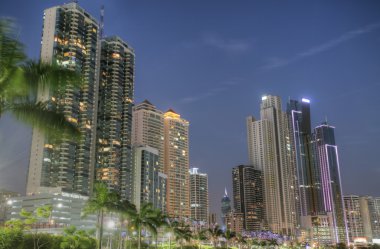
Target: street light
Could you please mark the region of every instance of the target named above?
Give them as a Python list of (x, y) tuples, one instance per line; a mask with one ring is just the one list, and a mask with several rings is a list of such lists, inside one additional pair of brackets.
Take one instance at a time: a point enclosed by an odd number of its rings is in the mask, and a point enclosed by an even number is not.
[[(107, 228), (111, 230), (113, 230), (114, 229), (116, 225), (114, 220), (110, 219), (107, 224)], [(109, 239), (107, 244), (107, 248), (112, 248), (112, 231), (110, 231), (109, 235)]]
[(109, 220), (107, 224), (107, 226), (109, 229), (113, 229), (115, 226), (115, 222), (113, 220)]

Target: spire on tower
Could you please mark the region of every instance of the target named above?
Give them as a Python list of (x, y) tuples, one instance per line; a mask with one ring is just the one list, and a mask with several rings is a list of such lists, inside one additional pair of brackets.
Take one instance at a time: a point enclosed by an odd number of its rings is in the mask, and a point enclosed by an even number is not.
[(229, 196), (228, 195), (226, 187), (225, 188), (225, 197)]
[(100, 39), (102, 39), (104, 34), (103, 35), (104, 27), (104, 5), (101, 6), (100, 15)]

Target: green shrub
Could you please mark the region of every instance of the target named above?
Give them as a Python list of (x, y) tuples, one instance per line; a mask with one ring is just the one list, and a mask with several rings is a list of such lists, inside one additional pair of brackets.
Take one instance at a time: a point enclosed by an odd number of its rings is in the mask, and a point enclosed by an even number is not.
[(22, 249), (23, 239), (23, 234), (21, 230), (15, 229), (4, 228), (0, 228), (0, 248), (3, 249)]

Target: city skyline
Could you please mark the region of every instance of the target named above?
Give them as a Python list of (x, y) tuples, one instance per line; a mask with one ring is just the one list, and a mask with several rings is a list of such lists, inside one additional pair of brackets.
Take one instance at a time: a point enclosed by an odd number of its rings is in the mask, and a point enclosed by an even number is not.
[[(218, 183), (216, 173), (220, 173), (229, 183), (222, 183), (231, 189), (230, 171), (232, 166), (247, 162), (247, 158), (244, 123), (245, 117), (258, 109), (259, 100), (264, 93), (279, 95), (285, 99), (286, 95), (292, 95), (292, 97), (307, 97), (312, 100), (315, 119), (312, 123), (314, 127), (319, 121), (324, 119), (325, 112), (331, 124), (337, 127), (337, 142), (340, 147), (341, 166), (343, 175), (342, 179), (344, 194), (359, 194), (380, 195), (376, 187), (376, 178), (380, 173), (376, 165), (375, 146), (371, 146), (367, 149), (362, 149), (368, 144), (374, 144), (379, 137), (379, 129), (375, 127), (379, 122), (378, 118), (368, 115), (378, 107), (374, 93), (380, 88), (378, 83), (367, 84), (358, 90), (359, 95), (355, 95), (357, 87), (363, 84), (360, 82), (350, 85), (345, 90), (346, 97), (340, 97), (344, 105), (334, 99), (337, 93), (342, 94), (337, 88), (332, 88), (332, 93), (325, 93), (330, 81), (322, 83), (324, 92), (307, 82), (308, 77), (313, 77), (309, 67), (296, 62), (303, 60), (312, 65), (316, 63), (310, 56), (327, 56), (323, 52), (329, 49), (339, 50), (338, 45), (354, 47), (343, 49), (346, 53), (357, 47), (349, 44), (358, 42), (368, 36), (375, 36), (379, 39), (378, 24), (369, 18), (362, 17), (359, 22), (349, 22), (336, 30), (334, 34), (326, 34), (320, 43), (325, 46), (313, 47), (317, 42), (308, 41), (305, 46), (313, 48), (287, 60), (273, 60), (271, 64), (265, 64), (265, 70), (258, 73), (266, 75), (266, 79), (258, 79), (243, 72), (248, 77), (240, 77), (240, 72), (236, 68), (230, 79), (223, 74), (219, 79), (206, 74), (205, 80), (220, 81), (227, 80), (218, 84), (205, 85), (203, 90), (199, 82), (192, 88), (187, 89), (184, 83), (175, 85), (181, 78), (170, 76), (166, 84), (163, 75), (155, 79), (142, 75), (152, 73), (157, 76), (157, 69), (149, 63), (147, 67), (142, 66), (149, 57), (148, 53), (141, 53), (141, 60), (139, 54), (147, 44), (140, 45), (138, 38), (134, 38), (139, 30), (120, 32), (114, 33), (122, 33), (122, 37), (136, 49), (136, 63), (141, 65), (136, 77), (136, 87), (137, 103), (144, 99), (148, 99), (158, 106), (160, 110), (165, 110), (170, 107), (177, 111), (185, 118), (190, 121), (190, 167), (199, 167), (210, 176), (210, 203), (212, 203), (210, 211), (219, 211), (220, 199), (223, 195), (224, 186)], [(251, 54), (255, 41), (245, 42), (234, 41), (215, 34), (205, 36), (203, 41), (206, 45), (200, 45), (195, 42), (189, 42), (174, 48), (186, 50), (185, 54), (195, 50), (200, 46), (205, 46), (215, 50), (217, 54), (209, 53), (201, 48), (205, 56), (220, 56), (236, 67), (233, 61), (237, 58), (247, 62), (247, 58), (244, 53)], [(33, 19), (40, 24), (28, 24), (19, 16), (13, 16), (19, 19), (20, 28), (24, 31), (32, 27), (34, 34), (27, 38), (25, 32), (20, 32), (21, 39), (29, 46), (28, 52), (32, 57), (36, 57), (37, 45), (40, 41), (42, 14), (43, 9), (63, 2), (57, 1), (53, 3), (44, 3), (43, 7), (37, 5), (38, 11), (33, 13)], [(16, 163), (18, 170), (26, 170), (25, 162), (29, 162), (27, 156), (29, 152), (24, 153), (24, 157), (12, 157), (12, 151), (2, 148), (1, 158), (5, 157), (0, 169), (1, 175), (9, 175), (10, 167)], [(13, 146), (22, 146), (25, 138), (30, 139), (30, 130), (22, 128), (17, 128), (23, 125), (14, 124), (7, 117), (0, 122), (2, 143), (13, 139), (4, 133), (4, 130), (11, 125), (15, 125), (17, 132), (23, 136), (17, 140), (17, 133), (15, 137), (16, 142)], [(312, 75), (298, 78), (290, 75), (282, 81), (269, 76), (268, 71), (285, 75), (282, 71), (286, 71), (288, 67), (299, 67)], [(111, 28), (114, 17), (112, 13), (114, 6), (106, 5), (106, 20), (107, 34), (114, 32)], [(244, 101), (233, 100), (230, 106), (220, 105), (229, 96), (229, 92), (235, 96), (243, 96), (251, 99)], [(359, 162), (354, 156), (369, 158), (367, 162), (372, 163), (372, 167), (368, 167), (366, 171), (361, 164), (358, 168)], [(256, 82), (263, 80), (269, 82), (267, 86), (261, 85), (257, 91), (247, 84), (252, 80)], [(221, 114), (217, 109), (224, 109), (230, 113), (226, 116), (237, 124), (232, 124), (230, 119), (223, 124), (219, 124), (225, 119), (219, 119)], [(362, 179), (370, 178), (359, 191), (354, 181), (358, 175)], [(344, 77), (340, 78), (336, 75), (331, 79), (338, 79), (343, 89), (343, 84), (352, 74), (345, 72)], [(96, 17), (98, 10), (84, 3), (80, 3)], [(365, 127), (372, 128), (372, 132), (357, 131), (357, 127), (364, 122)], [(289, 85), (289, 89), (284, 90), (280, 85), (293, 81), (299, 81), (298, 85)], [(8, 6), (1, 6), (2, 14), (12, 15), (10, 10)], [(163, 83), (163, 89), (156, 94), (153, 85)], [(172, 55), (172, 60), (168, 59), (167, 64), (174, 66), (177, 57)], [(6, 181), (5, 187), (23, 191)], [(202, 122), (209, 116), (213, 123), (208, 126)], [(218, 72), (217, 68), (211, 68), (210, 72), (214, 75)], [(319, 66), (321, 72), (330, 72), (326, 68)], [(366, 102), (366, 105), (352, 106), (358, 102)], [(14, 181), (22, 184), (23, 180), (20, 176)], [(134, 14), (130, 13), (129, 22), (133, 22)], [(137, 4), (131, 3), (133, 8), (142, 8)], [(236, 108), (241, 108), (240, 113), (233, 113)], [(214, 122), (218, 122), (219, 127), (214, 130)], [(354, 114), (358, 115), (357, 121), (352, 119)], [(153, 53), (153, 58), (158, 59), (158, 54)], [(232, 154), (228, 157), (224, 155), (226, 151)], [(196, 112), (201, 108), (205, 114)], [(359, 115), (364, 115), (369, 118), (363, 119)], [(378, 63), (378, 59), (372, 57), (373, 61)], [(249, 95), (243, 93), (253, 90)], [(345, 104), (352, 107), (345, 109)], [(151, 52), (149, 46), (144, 48)], [(218, 170), (222, 164), (223, 171)], [(212, 113), (206, 110), (211, 107)], [(231, 37), (239, 37), (240, 33)], [(319, 64), (326, 61), (320, 59)], [(195, 82), (197, 78), (189, 78)], [(30, 150), (28, 146), (22, 150)], [(1, 178), (1, 183), (7, 179)], [(190, 56), (191, 61), (196, 59)], [(34, 42), (28, 42), (30, 38)], [(371, 51), (376, 55), (377, 51)], [(308, 79), (314, 83), (317, 81)], [(339, 112), (343, 109), (348, 111)], [(207, 149), (212, 146), (213, 150)], [(164, 67), (164, 71), (169, 70)], [(301, 71), (301, 75), (306, 73)], [(368, 120), (373, 120), (371, 124)], [(184, 42), (188, 40), (183, 38)], [(369, 53), (366, 49), (364, 52)], [(196, 68), (202, 72), (197, 66)], [(182, 79), (186, 82), (190, 81)], [(296, 94), (301, 96), (294, 96)]]

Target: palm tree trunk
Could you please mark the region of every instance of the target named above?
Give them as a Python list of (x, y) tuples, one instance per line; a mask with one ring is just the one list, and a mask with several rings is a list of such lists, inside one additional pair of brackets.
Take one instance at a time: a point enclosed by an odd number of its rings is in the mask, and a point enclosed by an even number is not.
[(103, 228), (103, 218), (104, 214), (102, 209), (100, 212), (100, 221), (99, 236), (99, 247), (97, 248), (101, 249), (102, 248), (102, 244)]
[(158, 247), (158, 231), (155, 238), (156, 239), (155, 248), (157, 249)]
[(138, 230), (138, 249), (141, 249), (141, 227), (139, 227)]

